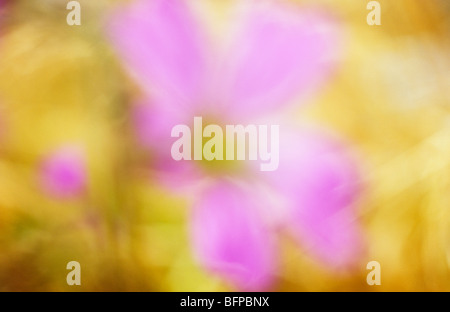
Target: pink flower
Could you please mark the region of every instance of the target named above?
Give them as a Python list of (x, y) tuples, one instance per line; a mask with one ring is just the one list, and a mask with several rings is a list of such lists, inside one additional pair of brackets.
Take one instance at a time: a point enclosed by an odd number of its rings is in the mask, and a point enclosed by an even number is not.
[[(196, 198), (193, 207), (191, 226), (193, 250), (199, 262), (242, 290), (265, 290), (274, 283), (278, 254), (275, 233), (284, 230), (292, 233), (307, 251), (322, 262), (338, 267), (349, 266), (358, 259), (362, 246), (360, 229), (355, 221), (354, 200), (359, 192), (357, 171), (343, 144), (330, 136), (316, 130), (289, 126), (280, 115), (294, 99), (305, 98), (316, 90), (329, 78), (337, 62), (331, 56), (339, 54), (339, 36), (336, 23), (322, 11), (304, 10), (282, 3), (261, 5), (246, 0), (238, 19), (233, 21), (234, 32), (229, 45), (208, 38), (202, 31), (188, 6), (183, 1), (141, 0), (121, 9), (112, 16), (108, 31), (114, 45), (130, 72), (142, 88), (144, 95), (133, 115), (138, 141), (153, 152), (152, 157), (157, 179), (173, 188), (188, 184)], [(215, 162), (212, 169), (203, 161), (174, 161), (170, 153), (173, 140), (170, 136), (172, 127), (178, 124), (192, 124), (193, 116), (200, 116), (217, 124), (274, 124), (280, 124), (280, 161), (278, 170), (271, 172), (258, 172), (250, 162), (236, 161), (230, 165)]]
[(0, 17), (1, 15), (3, 12), (2, 12), (6, 6), (6, 1), (4, 0), (0, 0)]
[(7, 0), (0, 0), (0, 14), (1, 14), (3, 9), (5, 8), (8, 3), (7, 4)]
[(86, 171), (83, 157), (79, 150), (73, 147), (62, 147), (48, 155), (44, 159), (41, 164), (39, 175), (40, 186), (45, 193), (55, 198), (64, 199), (73, 198), (79, 196), (84, 191), (86, 180)]

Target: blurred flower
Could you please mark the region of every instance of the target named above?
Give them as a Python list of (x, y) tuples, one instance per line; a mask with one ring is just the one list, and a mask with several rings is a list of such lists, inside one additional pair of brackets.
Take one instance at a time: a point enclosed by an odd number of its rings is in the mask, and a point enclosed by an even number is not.
[[(0, 0), (0, 17), (4, 12), (4, 11), (6, 8), (8, 4), (8, 0)], [(1, 24), (1, 20), (0, 22)]]
[(0, 0), (0, 25), (2, 25), (3, 16), (6, 5), (6, 1), (4, 0)]
[(224, 124), (254, 123), (279, 120), (280, 110), (300, 95), (304, 97), (325, 82), (336, 64), (329, 56), (337, 53), (339, 38), (334, 21), (323, 12), (302, 10), (282, 4), (256, 5), (244, 7), (241, 23), (228, 49), (218, 54), (218, 45), (206, 39), (183, 1), (142, 0), (120, 10), (112, 16), (108, 29), (114, 45), (146, 94), (144, 102), (137, 106), (134, 117), (138, 140), (145, 146), (151, 148), (158, 179), (174, 187), (184, 183), (191, 185), (197, 180), (206, 181), (193, 193), (197, 195), (192, 217), (192, 243), (197, 257), (204, 266), (219, 274), (242, 290), (258, 290), (267, 288), (273, 283), (277, 260), (274, 231), (287, 228), (319, 259), (334, 266), (351, 265), (361, 253), (361, 237), (358, 226), (354, 222), (353, 203), (358, 192), (357, 184), (358, 174), (342, 143), (322, 133), (281, 124), (280, 139), (280, 162), (278, 171), (259, 173), (249, 163), (223, 161), (177, 162), (172, 159), (170, 153), (172, 126), (179, 124), (192, 124), (193, 116), (201, 116), (209, 123)]
[(84, 189), (86, 181), (86, 176), (84, 160), (80, 151), (74, 147), (69, 146), (67, 147), (62, 147), (52, 152), (51, 154), (46, 156), (41, 165), (39, 178), (41, 187), (46, 193), (53, 197), (63, 199), (76, 197), (81, 194)]

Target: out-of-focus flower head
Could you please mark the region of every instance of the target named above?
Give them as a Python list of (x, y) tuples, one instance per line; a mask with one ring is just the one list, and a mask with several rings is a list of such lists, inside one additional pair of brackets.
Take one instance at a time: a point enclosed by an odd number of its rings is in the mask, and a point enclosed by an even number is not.
[(79, 196), (83, 192), (86, 184), (86, 170), (83, 157), (81, 151), (72, 146), (68, 146), (57, 149), (45, 157), (41, 165), (39, 178), (40, 180), (40, 185), (44, 192), (53, 197), (62, 199)]
[(4, 11), (6, 7), (6, 1), (4, 0), (0, 0), (0, 27), (3, 22), (2, 20), (4, 19), (3, 14), (4, 16)]
[[(192, 246), (199, 261), (207, 268), (219, 274), (239, 288), (245, 290), (264, 289), (272, 285), (277, 268), (277, 248), (273, 233), (287, 229), (318, 259), (338, 267), (347, 267), (357, 260), (362, 250), (361, 234), (355, 220), (354, 201), (358, 194), (358, 173), (343, 143), (321, 131), (288, 125), (285, 107), (295, 99), (304, 98), (325, 83), (336, 66), (336, 61), (330, 55), (336, 55), (340, 42), (337, 23), (325, 11), (302, 9), (283, 3), (269, 2), (263, 5), (245, 0), (230, 44), (225, 46), (208, 39), (184, 1), (141, 0), (121, 9), (111, 16), (108, 30), (113, 43), (131, 73), (140, 84), (145, 94), (133, 115), (139, 141), (152, 150), (155, 170), (159, 181), (169, 182), (169, 186), (184, 184), (191, 185), (200, 179), (199, 188), (192, 188), (197, 196), (192, 213)], [(170, 157), (171, 129), (178, 124), (192, 124), (193, 116), (202, 116), (206, 124), (269, 123), (276, 121), (280, 124), (280, 161), (278, 171), (260, 173), (249, 163), (223, 161), (212, 165), (206, 161), (176, 162)]]

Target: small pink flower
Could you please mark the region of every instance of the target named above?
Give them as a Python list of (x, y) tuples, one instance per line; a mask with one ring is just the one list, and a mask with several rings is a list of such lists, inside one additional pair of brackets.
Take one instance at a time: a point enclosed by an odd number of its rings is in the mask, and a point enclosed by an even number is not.
[(8, 3), (8, 0), (0, 0), (0, 14), (4, 13), (2, 12), (6, 7)]
[(40, 186), (45, 193), (55, 198), (64, 199), (76, 197), (80, 195), (84, 191), (86, 180), (86, 171), (83, 157), (80, 151), (73, 147), (64, 147), (54, 151), (45, 157), (41, 164), (39, 176)]
[[(144, 100), (137, 106), (133, 116), (138, 140), (142, 146), (151, 149), (154, 167), (159, 181), (174, 187), (199, 181), (198, 188), (191, 187), (191, 193), (196, 195), (191, 221), (192, 245), (197, 258), (205, 267), (222, 276), (241, 290), (265, 290), (273, 284), (277, 268), (276, 232), (286, 230), (292, 233), (313, 256), (325, 263), (341, 267), (350, 265), (357, 260), (362, 250), (361, 233), (355, 221), (354, 200), (359, 192), (357, 171), (343, 144), (322, 132), (290, 126), (280, 118), (281, 113), (294, 99), (305, 98), (325, 83), (336, 66), (334, 55), (339, 55), (339, 35), (335, 21), (323, 12), (316, 10), (304, 10), (275, 1), (261, 5), (251, 1), (245, 1), (238, 19), (233, 20), (234, 33), (228, 46), (209, 38), (202, 31), (184, 1), (140, 0), (112, 15), (108, 30), (112, 41), (122, 59), (145, 93)], [(171, 129), (178, 124), (192, 124), (193, 116), (209, 117), (212, 123), (231, 124), (280, 124), (280, 161), (278, 170), (271, 172), (256, 172), (250, 162), (240, 162), (237, 169), (211, 174), (200, 161), (174, 161), (171, 156)]]
[[(2, 16), (3, 12), (4, 8), (5, 10), (6, 4), (6, 0), (0, 0), (0, 17)], [(0, 26), (1, 24), (1, 19), (0, 21)]]

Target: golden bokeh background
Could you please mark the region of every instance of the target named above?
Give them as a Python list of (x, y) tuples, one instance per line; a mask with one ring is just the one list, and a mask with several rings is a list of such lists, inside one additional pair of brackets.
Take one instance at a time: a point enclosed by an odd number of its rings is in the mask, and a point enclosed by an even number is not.
[[(104, 35), (102, 24), (106, 12), (122, 1), (97, 1), (81, 0), (83, 25), (70, 27), (66, 23), (66, 0), (16, 0), (10, 2), (1, 19), (0, 58), (0, 291), (216, 291), (233, 289), (199, 267), (192, 257), (186, 232), (189, 199), (166, 190), (148, 176), (129, 130), (129, 110), (136, 87), (122, 69)], [(298, 122), (325, 125), (352, 143), (362, 162), (365, 192), (359, 203), (358, 217), (368, 238), (367, 257), (358, 270), (349, 272), (330, 270), (314, 261), (288, 238), (283, 238), (281, 262), (275, 291), (450, 291), (450, 3), (445, 0), (381, 0), (381, 26), (370, 26), (365, 22), (368, 12), (365, 0), (297, 0), (298, 5), (312, 4), (329, 10), (343, 21), (345, 29), (344, 61), (336, 77), (314, 100), (314, 105), (298, 108)], [(46, 197), (37, 186), (36, 169), (41, 159), (50, 151), (66, 143), (80, 146), (87, 155), (88, 181), (86, 195), (81, 198), (63, 201)], [(217, 28), (233, 1), (201, 1), (205, 20)], [(72, 287), (66, 284), (66, 264), (72, 260), (80, 261), (82, 268), (82, 286)], [(381, 265), (382, 286), (367, 286), (366, 263), (376, 259)]]

